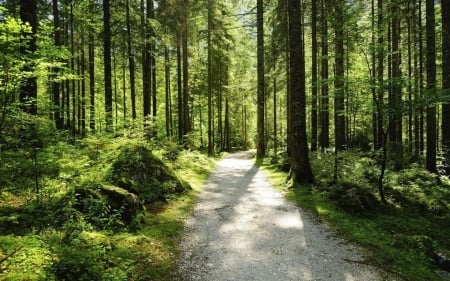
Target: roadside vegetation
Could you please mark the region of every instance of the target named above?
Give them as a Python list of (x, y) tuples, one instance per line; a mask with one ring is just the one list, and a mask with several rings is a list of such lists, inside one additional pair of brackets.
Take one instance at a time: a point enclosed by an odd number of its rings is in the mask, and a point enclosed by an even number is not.
[(258, 163), (264, 168), (272, 182), (278, 189), (286, 192), (286, 197), (315, 215), (318, 221), (327, 224), (340, 236), (363, 247), (367, 251), (368, 259), (363, 261), (348, 261), (367, 263), (383, 270), (400, 280), (449, 280), (450, 262), (448, 258), (450, 254), (450, 182), (448, 178), (430, 173), (414, 163), (401, 171), (388, 170), (385, 179), (385, 190), (388, 203), (382, 204), (377, 192), (376, 184), (379, 173), (379, 166), (374, 155), (367, 155), (363, 157), (358, 153), (349, 151), (340, 153), (338, 180), (333, 180), (334, 158), (333, 154), (311, 153), (311, 161), (316, 178), (315, 185), (293, 185), (291, 181), (286, 181), (287, 172), (282, 171), (286, 161), (283, 157), (267, 158)]
[(176, 243), (183, 227), (183, 219), (190, 213), (195, 201), (195, 195), (215, 165), (215, 158), (209, 158), (200, 152), (180, 148), (176, 143), (147, 140), (142, 136), (123, 136), (112, 138), (106, 136), (94, 135), (70, 144), (58, 141), (35, 152), (35, 160), (23, 156), (28, 152), (23, 149), (9, 150), (2, 153), (0, 203), (0, 280), (90, 280), (172, 280), (175, 272)]

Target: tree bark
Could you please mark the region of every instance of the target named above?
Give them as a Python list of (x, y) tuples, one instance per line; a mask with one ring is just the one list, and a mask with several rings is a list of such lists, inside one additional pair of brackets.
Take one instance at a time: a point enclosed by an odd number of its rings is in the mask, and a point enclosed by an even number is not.
[[(23, 23), (29, 23), (32, 31), (24, 33), (24, 36), (30, 37), (26, 44), (22, 45), (20, 49), (21, 53), (25, 56), (33, 55), (37, 50), (36, 38), (38, 26), (37, 15), (37, 0), (20, 0), (20, 17)], [(32, 115), (37, 115), (37, 105), (36, 101), (37, 97), (37, 77), (33, 74), (31, 74), (25, 78), (20, 87), (20, 101), (22, 110)], [(30, 72), (32, 73), (35, 67), (32, 59), (30, 59), (25, 67), (24, 71)]]
[(305, 59), (302, 46), (303, 46), (302, 26), (301, 17), (302, 13), (300, 0), (288, 0), (288, 20), (289, 48), (290, 58), (289, 62), (290, 78), (289, 86), (291, 94), (291, 115), (292, 121), (291, 128), (292, 132), (291, 155), (291, 175), (294, 181), (302, 183), (314, 183), (314, 177), (310, 166), (306, 130), (306, 104), (305, 81)]
[(266, 151), (265, 144), (265, 98), (264, 59), (264, 7), (263, 0), (257, 0), (257, 67), (257, 141), (256, 145), (257, 153), (257, 158), (261, 158), (265, 156)]
[(321, 58), (321, 97), (320, 120), (321, 125), (320, 130), (320, 135), (319, 140), (322, 151), (330, 147), (329, 136), (329, 121), (330, 117), (329, 108), (329, 96), (328, 98), (329, 90), (328, 81), (329, 77), (328, 60), (328, 23), (327, 2), (326, 0), (322, 0), (321, 15), (321, 20), (322, 24), (321, 29), (321, 43), (322, 47)]
[(446, 99), (442, 106), (442, 142), (444, 157), (444, 168), (447, 175), (450, 175), (450, 101), (448, 97), (450, 96), (450, 1), (441, 1), (442, 17), (442, 76), (444, 96), (446, 97)]
[(104, 51), (103, 55), (104, 57), (104, 77), (105, 83), (104, 87), (105, 93), (105, 111), (106, 131), (111, 132), (113, 128), (112, 117), (112, 75), (111, 52), (111, 37), (110, 14), (110, 0), (103, 0), (103, 11), (104, 15), (103, 19), (104, 27), (104, 39), (103, 37)]
[(434, 0), (426, 0), (426, 42), (427, 46), (426, 51), (427, 58), (426, 62), (427, 82), (427, 96), (433, 103), (427, 107), (426, 114), (426, 134), (427, 132), (426, 143), (427, 150), (426, 157), (426, 168), (431, 172), (437, 172), (436, 161), (437, 138), (435, 97), (436, 93), (436, 62), (435, 29), (435, 23)]
[(341, 0), (336, 0), (335, 5), (335, 84), (334, 82), (335, 92), (334, 106), (335, 124), (335, 150), (342, 150), (346, 148), (345, 129), (345, 104), (344, 81), (345, 72), (344, 63), (344, 34), (343, 30), (344, 20), (344, 2)]
[(135, 61), (133, 52), (132, 47), (132, 35), (130, 15), (130, 7), (129, 0), (126, 0), (126, 15), (127, 37), (127, 51), (129, 64), (130, 86), (131, 107), (132, 113), (132, 119), (135, 120), (137, 116), (136, 109), (136, 92), (135, 69)]
[(312, 97), (311, 102), (311, 150), (316, 152), (317, 148), (318, 125), (317, 123), (317, 97), (318, 93), (317, 82), (318, 71), (317, 58), (317, 9), (318, 11), (317, 5), (317, 1), (313, 0), (312, 3), (311, 31), (312, 41), (312, 63), (311, 61), (312, 67), (311, 73), (312, 84), (311, 93)]

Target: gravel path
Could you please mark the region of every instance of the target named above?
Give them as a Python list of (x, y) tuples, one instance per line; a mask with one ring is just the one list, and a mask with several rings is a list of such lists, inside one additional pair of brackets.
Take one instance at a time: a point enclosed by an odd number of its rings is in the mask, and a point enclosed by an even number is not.
[(198, 280), (211, 281), (230, 280), (243, 281), (256, 280), (260, 281), (317, 280), (373, 281), (381, 279), (376, 269), (366, 265), (348, 261), (363, 261), (363, 257), (357, 248), (333, 237), (333, 233), (315, 222), (303, 211), (284, 199), (282, 195), (274, 190), (261, 172), (254, 165), (249, 152), (240, 152), (231, 155), (220, 162), (216, 170), (209, 178), (203, 190), (199, 195), (197, 206), (192, 215), (187, 221), (184, 235), (180, 244), (181, 252), (179, 263), (179, 273), (184, 281)]

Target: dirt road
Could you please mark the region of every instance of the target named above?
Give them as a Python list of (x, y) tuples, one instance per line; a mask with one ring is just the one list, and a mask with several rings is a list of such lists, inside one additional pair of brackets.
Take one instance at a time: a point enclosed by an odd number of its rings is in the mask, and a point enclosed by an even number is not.
[(182, 280), (226, 281), (230, 280), (243, 281), (256, 280), (261, 281), (318, 280), (346, 281), (381, 280), (378, 271), (370, 266), (349, 261), (360, 261), (365, 260), (357, 248), (338, 239), (325, 227), (312, 221), (307, 214), (284, 199), (282, 195), (274, 190), (261, 171), (254, 166), (249, 152), (239, 152), (231, 155), (221, 161), (215, 171), (209, 178), (198, 199), (198, 204), (191, 217), (187, 220), (184, 236), (180, 244), (182, 252), (179, 263), (179, 271)]

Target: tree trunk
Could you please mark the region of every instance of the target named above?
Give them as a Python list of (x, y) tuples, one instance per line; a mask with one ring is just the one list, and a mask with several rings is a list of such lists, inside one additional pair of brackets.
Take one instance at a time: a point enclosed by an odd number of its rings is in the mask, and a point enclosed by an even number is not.
[(95, 49), (93, 21), (94, 15), (94, 0), (91, 0), (89, 4), (90, 22), (88, 37), (88, 61), (89, 83), (90, 107), (90, 119), (89, 126), (91, 131), (95, 131), (95, 124), (96, 126), (95, 117)]
[(104, 16), (103, 20), (104, 26), (104, 55), (104, 75), (105, 83), (104, 87), (105, 91), (105, 111), (106, 131), (111, 132), (113, 127), (112, 120), (112, 77), (111, 54), (111, 38), (110, 15), (110, 0), (103, 0), (103, 8)]
[(378, 114), (377, 127), (378, 137), (376, 138), (380, 141), (376, 145), (376, 149), (382, 148), (384, 136), (383, 133), (383, 120), (384, 118), (382, 110), (384, 103), (384, 59), (385, 55), (384, 36), (383, 13), (383, 0), (378, 0), (377, 7), (377, 30), (378, 34), (377, 47), (377, 60), (378, 62), (376, 74), (377, 78), (377, 110)]
[[(144, 123), (147, 126), (148, 119), (151, 114), (151, 81), (152, 77), (151, 72), (151, 29), (148, 22), (150, 18), (149, 8), (150, 4), (149, 5), (150, 0), (147, 0), (146, 3), (147, 9), (144, 8), (146, 7), (142, 7), (142, 12), (146, 11), (142, 16), (143, 20), (144, 36), (145, 44), (144, 42), (143, 59), (143, 71), (142, 75), (143, 83), (143, 111)], [(144, 4), (141, 1), (141, 6)]]
[(208, 91), (207, 95), (208, 109), (208, 133), (207, 131), (208, 137), (208, 154), (212, 156), (214, 148), (213, 145), (213, 141), (212, 130), (213, 132), (212, 123), (212, 117), (213, 119), (212, 112), (212, 49), (211, 39), (212, 25), (212, 11), (211, 2), (212, 1), (208, 0), (208, 10), (207, 23), (208, 27), (207, 38), (207, 44), (208, 50), (207, 48), (208, 79)]
[[(62, 130), (64, 126), (61, 116), (60, 92), (60, 84), (61, 84), (58, 80), (58, 75), (60, 71), (59, 67), (54, 67), (53, 72), (54, 70), (52, 85), (53, 106), (54, 106), (53, 112), (53, 116), (55, 123), (55, 125), (58, 130)], [(57, 0), (53, 0), (52, 3), (53, 12), (54, 30), (54, 43), (57, 48), (62, 47), (61, 34), (61, 29), (59, 7)]]
[(126, 15), (127, 37), (127, 49), (129, 65), (130, 85), (131, 108), (132, 112), (132, 119), (135, 120), (137, 116), (136, 109), (136, 96), (135, 67), (135, 63), (134, 56), (132, 48), (132, 36), (130, 16), (130, 9), (129, 0), (126, 0)]
[(178, 118), (178, 139), (179, 143), (182, 143), (184, 133), (183, 116), (183, 99), (182, 78), (182, 65), (181, 44), (181, 32), (178, 32), (178, 35), (176, 40), (177, 46), (176, 48), (177, 52), (177, 96)]
[(344, 20), (344, 2), (341, 0), (336, 0), (335, 5), (335, 81), (334, 85), (335, 89), (334, 109), (335, 121), (335, 150), (342, 150), (346, 148), (345, 129), (345, 104), (344, 81), (345, 72), (344, 63), (344, 34), (343, 30)]
[[(444, 95), (449, 96), (450, 92), (450, 1), (441, 1), (442, 17), (442, 76), (443, 86)], [(447, 175), (450, 175), (450, 101), (448, 100), (443, 103), (442, 108), (442, 141), (444, 161), (444, 168)]]
[(437, 172), (436, 161), (437, 132), (436, 123), (436, 107), (435, 103), (436, 87), (436, 62), (435, 29), (435, 23), (434, 0), (426, 0), (426, 42), (427, 46), (426, 51), (427, 59), (426, 63), (427, 81), (427, 93), (428, 97), (433, 103), (427, 107), (426, 129), (427, 136), (426, 143), (427, 150), (426, 157), (426, 168), (431, 172)]
[(183, 129), (183, 133), (184, 135), (188, 134), (191, 130), (190, 118), (189, 109), (189, 76), (188, 53), (188, 47), (189, 25), (189, 0), (184, 0), (183, 13), (182, 41), (182, 48), (183, 70)]
[[(29, 37), (29, 41), (20, 48), (21, 53), (25, 56), (33, 55), (37, 50), (36, 38), (38, 26), (37, 13), (37, 0), (20, 0), (20, 17), (23, 23), (30, 23), (31, 31), (23, 35)], [(20, 90), (20, 97), (21, 107), (23, 111), (28, 113), (32, 115), (37, 115), (37, 105), (36, 101), (37, 97), (37, 77), (32, 74), (24, 79), (21, 85)], [(33, 60), (34, 59), (30, 59), (25, 67), (24, 71), (28, 71), (33, 72), (35, 66)]]
[(312, 94), (311, 105), (311, 150), (316, 152), (317, 148), (318, 125), (317, 122), (317, 94), (318, 96), (317, 79), (318, 68), (317, 61), (317, 5), (317, 1), (313, 0), (312, 3), (312, 16), (311, 20), (312, 52), (312, 68), (311, 73), (312, 77), (312, 81), (311, 96)]
[(392, 73), (392, 79), (391, 83), (392, 87), (392, 103), (391, 110), (393, 110), (393, 133), (394, 133), (392, 146), (394, 150), (394, 161), (395, 169), (400, 170), (403, 165), (403, 155), (402, 132), (402, 104), (402, 75), (400, 66), (401, 64), (401, 52), (399, 46), (401, 33), (400, 24), (400, 9), (398, 5), (394, 3), (392, 6)]
[(165, 58), (165, 68), (164, 66), (165, 72), (165, 99), (166, 107), (165, 105), (166, 127), (166, 136), (170, 138), (173, 134), (172, 129), (172, 113), (171, 115), (172, 110), (171, 105), (172, 107), (171, 98), (171, 93), (170, 72), (170, 63), (169, 50), (168, 46), (165, 46), (164, 54)]
[(265, 95), (264, 64), (264, 7), (263, 0), (257, 0), (257, 66), (257, 141), (256, 145), (257, 153), (257, 158), (261, 158), (265, 156), (265, 118)]
[(289, 86), (291, 94), (291, 123), (292, 136), (291, 151), (291, 175), (294, 181), (304, 183), (313, 183), (314, 179), (309, 160), (306, 130), (306, 104), (305, 81), (305, 59), (302, 46), (303, 44), (301, 14), (301, 0), (288, 0), (288, 20), (289, 48), (290, 58), (289, 62), (290, 78)]
[(319, 140), (321, 149), (324, 150), (330, 146), (329, 139), (329, 99), (328, 94), (329, 90), (328, 81), (329, 76), (328, 61), (328, 37), (327, 2), (326, 0), (322, 0), (321, 17), (322, 26), (321, 31), (322, 56), (321, 61), (321, 98), (320, 119), (321, 127), (320, 136)]

